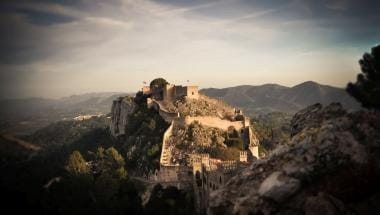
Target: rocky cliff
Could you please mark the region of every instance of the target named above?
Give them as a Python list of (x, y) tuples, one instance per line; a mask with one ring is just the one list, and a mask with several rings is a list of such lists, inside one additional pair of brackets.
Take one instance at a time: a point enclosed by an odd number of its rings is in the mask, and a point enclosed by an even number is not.
[(134, 102), (132, 97), (127, 96), (125, 97), (120, 97), (117, 99), (113, 101), (111, 109), (111, 123), (110, 127), (111, 133), (115, 136), (117, 136), (126, 134), (126, 128), (128, 121), (129, 118), (127, 116), (133, 112), (135, 110), (136, 106), (135, 102)]
[(324, 108), (318, 104), (305, 109), (295, 115), (292, 121), (292, 137), (290, 143), (280, 146), (265, 159), (257, 161), (229, 181), (223, 188), (212, 193), (208, 214), (305, 214), (309, 215), (320, 214), (380, 214), (380, 184), (380, 114), (375, 112), (364, 112), (346, 113), (339, 104), (334, 103)]

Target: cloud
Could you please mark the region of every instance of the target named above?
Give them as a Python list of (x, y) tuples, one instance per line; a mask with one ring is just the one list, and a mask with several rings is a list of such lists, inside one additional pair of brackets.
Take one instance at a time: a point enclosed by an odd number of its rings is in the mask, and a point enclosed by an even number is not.
[[(4, 33), (0, 35), (0, 63), (2, 79), (11, 81), (16, 86), (23, 86), (27, 95), (59, 96), (86, 91), (132, 91), (139, 88), (142, 79), (147, 80), (159, 76), (166, 76), (174, 82), (190, 79), (205, 86), (210, 83), (204, 77), (227, 76), (234, 74), (236, 78), (220, 78), (216, 86), (256, 83), (271, 82), (270, 78), (282, 77), (282, 84), (294, 84), (302, 79), (289, 79), (293, 70), (310, 70), (303, 78), (323, 80), (316, 70), (332, 71), (338, 67), (329, 60), (329, 56), (339, 57), (336, 50), (345, 45), (355, 47), (344, 58), (344, 62), (357, 58), (356, 53), (363, 53), (363, 44), (368, 44), (378, 36), (379, 30), (374, 27), (378, 16), (372, 10), (349, 0), (335, 3), (289, 0), (276, 1), (272, 0), (266, 1), (239, 0), (229, 1), (197, 1), (130, 0), (56, 1), (41, 0), (12, 2), (8, 3), (0, 17), (0, 28)], [(288, 63), (283, 62), (284, 56), (294, 56), (303, 53), (328, 53), (316, 56), (327, 64), (316, 69), (310, 57), (297, 65), (297, 57), (288, 58)], [(340, 70), (354, 71), (353, 67), (345, 63)], [(7, 92), (21, 92), (8, 84)], [(340, 75), (345, 81), (351, 76), (351, 72), (347, 77)], [(352, 11), (354, 6), (363, 12)], [(331, 79), (324, 72), (326, 82)]]

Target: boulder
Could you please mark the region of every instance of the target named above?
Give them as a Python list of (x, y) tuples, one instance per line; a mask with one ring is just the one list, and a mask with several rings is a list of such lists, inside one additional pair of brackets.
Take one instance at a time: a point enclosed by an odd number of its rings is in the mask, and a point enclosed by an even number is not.
[(380, 178), (380, 113), (361, 111), (353, 113), (347, 113), (337, 102), (325, 107), (317, 104), (298, 112), (292, 120), (293, 134), (289, 143), (281, 145), (265, 158), (255, 161), (250, 167), (243, 170), (229, 181), (223, 188), (211, 194), (208, 210), (208, 214), (345, 214), (355, 213), (359, 215), (361, 211), (375, 211), (372, 215), (378, 212), (377, 204), (373, 204), (373, 196), (379, 196), (380, 192), (379, 182)]

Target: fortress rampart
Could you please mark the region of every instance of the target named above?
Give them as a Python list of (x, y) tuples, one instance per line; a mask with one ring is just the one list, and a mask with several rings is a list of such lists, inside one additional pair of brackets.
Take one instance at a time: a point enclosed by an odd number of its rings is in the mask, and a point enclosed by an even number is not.
[(201, 116), (193, 117), (186, 116), (184, 119), (184, 123), (188, 125), (196, 121), (205, 126), (218, 128), (224, 130), (228, 130), (228, 128), (232, 126), (233, 127), (237, 130), (239, 130), (243, 128), (244, 127), (244, 123), (241, 121), (232, 121), (224, 119), (220, 119), (219, 117)]
[(149, 98), (147, 98), (147, 107), (149, 108), (153, 108), (158, 111), (159, 114), (166, 122), (171, 123), (172, 121), (179, 120), (180, 116), (181, 115), (177, 112), (172, 112), (168, 111), (157, 101), (153, 99)]
[(168, 144), (167, 146), (167, 141), (172, 134), (173, 130), (173, 126), (174, 122), (172, 122), (168, 129), (165, 132), (163, 136), (162, 148), (160, 160), (160, 166), (169, 166), (170, 162), (171, 152), (170, 146)]

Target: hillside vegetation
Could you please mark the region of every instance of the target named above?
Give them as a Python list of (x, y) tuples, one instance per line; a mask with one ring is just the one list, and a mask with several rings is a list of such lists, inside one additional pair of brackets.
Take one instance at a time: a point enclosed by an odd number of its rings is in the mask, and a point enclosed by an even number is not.
[[(142, 205), (141, 196), (145, 189), (140, 183), (130, 178), (136, 176), (144, 176), (158, 167), (162, 141), (163, 132), (167, 129), (168, 125), (155, 111), (147, 109), (143, 101), (136, 110), (130, 115), (131, 121), (128, 128), (128, 135), (117, 139), (111, 135), (109, 127), (109, 120), (107, 116), (96, 117), (81, 121), (65, 121), (54, 123), (22, 138), (44, 148), (34, 156), (30, 157), (31, 152), (27, 150), (20, 150), (20, 147), (2, 138), (0, 144), (10, 155), (2, 159), (1, 171), (3, 176), (0, 182), (1, 194), (2, 199), (6, 199), (5, 205), (13, 205), (17, 203), (23, 207), (11, 210), (19, 213), (32, 212), (40, 214), (151, 214), (160, 207), (156, 201), (164, 202), (168, 199), (183, 205), (187, 205), (186, 195), (175, 188), (166, 189), (160, 188), (158, 192), (168, 193), (161, 197), (157, 197), (158, 193), (151, 196), (152, 200), (148, 200), (148, 205), (146, 209)], [(173, 204), (165, 205), (166, 210), (173, 210), (172, 214), (179, 214)], [(192, 210), (186, 210), (185, 214), (189, 214)]]

